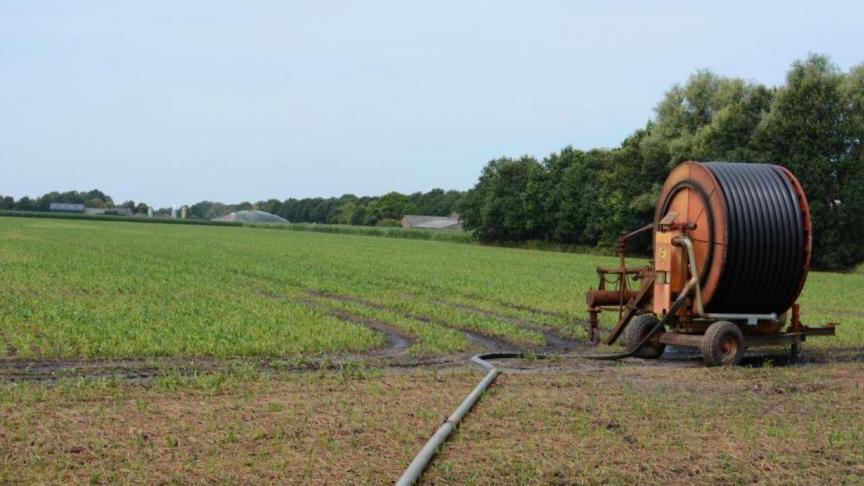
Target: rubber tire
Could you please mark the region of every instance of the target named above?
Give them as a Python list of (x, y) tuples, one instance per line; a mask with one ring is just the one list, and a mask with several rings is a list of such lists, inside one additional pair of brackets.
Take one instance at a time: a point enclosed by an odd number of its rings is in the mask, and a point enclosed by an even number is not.
[[(624, 335), (625, 346), (628, 352), (631, 352), (658, 323), (658, 319), (653, 314), (642, 314), (632, 318), (625, 330)], [(650, 342), (642, 346), (633, 356), (645, 359), (656, 359), (660, 357), (665, 350), (666, 344)], [(658, 334), (663, 332), (661, 329)]]
[[(705, 365), (710, 367), (719, 366), (734, 366), (738, 364), (743, 357), (745, 349), (745, 343), (743, 334), (738, 326), (731, 322), (727, 321), (717, 321), (709, 326), (702, 339), (701, 350)], [(737, 341), (735, 352), (730, 355), (725, 355), (721, 348), (721, 344), (729, 337)]]
[(799, 363), (800, 361), (801, 343), (799, 339), (798, 341), (794, 342), (790, 345), (790, 359), (792, 363)]

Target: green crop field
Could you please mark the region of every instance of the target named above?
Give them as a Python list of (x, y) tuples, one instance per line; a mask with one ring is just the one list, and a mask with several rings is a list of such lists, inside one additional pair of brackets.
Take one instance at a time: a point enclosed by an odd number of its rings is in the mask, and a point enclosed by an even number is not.
[[(584, 290), (596, 285), (595, 266), (614, 262), (604, 257), (428, 241), (245, 228), (17, 218), (0, 218), (0, 354), (18, 358), (61, 357), (188, 357), (297, 356), (360, 352), (386, 347), (387, 337), (368, 322), (387, 327), (407, 339), (411, 355), (434, 355), (472, 350), (471, 336), (491, 337), (518, 349), (543, 346), (545, 330), (572, 339), (584, 338)], [(813, 272), (801, 300), (805, 322), (840, 322), (838, 339), (821, 339), (821, 346), (864, 343), (864, 312), (859, 301), (864, 292), (864, 275)]]
[[(595, 266), (615, 264), (614, 258), (402, 238), (238, 227), (0, 217), (0, 482), (48, 483), (185, 482), (391, 484), (445, 417), (477, 383), (478, 374), (466, 354), (491, 349), (584, 350), (584, 291), (597, 283)], [(864, 273), (811, 273), (801, 301), (805, 323), (839, 322), (838, 337), (809, 340), (804, 350), (815, 350), (808, 365), (779, 367), (783, 363), (715, 369), (684, 360), (587, 363), (573, 357), (501, 362), (507, 371), (486, 394), (434, 460), (423, 481), (465, 484), (688, 482), (853, 482), (863, 474), (860, 348), (864, 342)]]

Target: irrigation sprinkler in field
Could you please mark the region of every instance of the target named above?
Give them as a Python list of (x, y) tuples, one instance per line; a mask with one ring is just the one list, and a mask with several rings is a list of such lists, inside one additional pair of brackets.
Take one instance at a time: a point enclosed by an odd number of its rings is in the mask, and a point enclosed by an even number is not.
[[(748, 346), (787, 345), (793, 358), (797, 358), (801, 343), (809, 336), (835, 335), (835, 324), (812, 328), (801, 323), (797, 300), (808, 274), (812, 245), (812, 228), (808, 203), (802, 188), (792, 173), (777, 165), (736, 163), (703, 163), (690, 161), (673, 168), (661, 191), (653, 222), (618, 239), (619, 267), (597, 269), (600, 280), (598, 289), (587, 292), (590, 340), (597, 342), (600, 311), (618, 311), (618, 321), (604, 342), (612, 345), (623, 333), (627, 352), (605, 355), (566, 355), (592, 359), (619, 359), (633, 356), (649, 359), (660, 358), (667, 345), (699, 348), (706, 366), (737, 365)], [(519, 352), (478, 355), (471, 359), (487, 372), (479, 384), (433, 435), (405, 471), (396, 484), (406, 486), (415, 482), (452, 431), (478, 400), (481, 394), (501, 373), (487, 359), (524, 357)], [(627, 240), (652, 232), (653, 261), (644, 267), (626, 267)]]
[[(802, 188), (793, 174), (783, 167), (769, 164), (685, 162), (671, 171), (661, 191), (653, 223), (618, 239), (619, 267), (598, 268), (600, 287), (586, 294), (592, 340), (596, 338), (600, 311), (611, 310), (618, 311), (618, 321), (606, 338), (606, 344), (612, 344), (623, 334), (627, 350), (642, 358), (659, 358), (667, 345), (699, 348), (707, 366), (738, 364), (748, 347), (786, 345), (795, 359), (802, 343), (809, 336), (835, 335), (834, 323), (819, 328), (802, 325), (797, 299), (804, 285), (809, 268), (812, 245), (812, 228), (808, 203)], [(628, 239), (649, 232), (653, 234), (653, 261), (645, 267), (627, 267), (624, 259)], [(672, 302), (683, 295), (686, 303), (674, 312), (671, 308)], [(638, 288), (630, 288), (630, 281), (638, 282)], [(606, 288), (609, 282), (616, 284), (614, 289)], [(695, 282), (689, 289), (685, 283)]]

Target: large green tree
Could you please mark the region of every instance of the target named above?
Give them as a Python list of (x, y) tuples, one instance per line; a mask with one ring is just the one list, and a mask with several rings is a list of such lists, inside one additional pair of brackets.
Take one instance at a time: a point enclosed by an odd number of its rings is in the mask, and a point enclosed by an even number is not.
[(534, 230), (540, 215), (536, 214), (536, 205), (526, 200), (525, 194), (531, 180), (537, 178), (544, 170), (536, 159), (527, 156), (517, 159), (501, 158), (492, 161), (485, 167), (475, 188), (461, 203), (460, 208), (467, 228), (475, 230), (478, 236), (484, 241), (519, 241), (538, 236)]
[[(773, 88), (735, 78), (724, 77), (709, 71), (698, 71), (683, 84), (672, 87), (655, 108), (655, 117), (614, 149), (582, 151), (567, 147), (538, 163), (529, 157), (493, 160), (483, 169), (475, 187), (463, 197), (461, 205), (466, 227), (473, 229), (482, 240), (493, 241), (536, 239), (592, 245), (611, 245), (617, 235), (651, 221), (660, 188), (670, 169), (685, 160), (768, 162), (787, 166), (801, 180), (810, 201), (814, 226), (814, 265), (823, 268), (844, 268), (864, 260), (864, 115), (864, 65), (844, 73), (823, 56), (815, 55), (791, 65), (785, 85)], [(648, 249), (648, 239), (635, 245), (643, 251)]]
[(794, 173), (801, 183), (807, 195), (813, 219), (814, 241), (814, 262), (821, 266), (834, 267), (848, 266), (864, 258), (862, 239), (864, 228), (864, 205), (860, 192), (864, 190), (863, 163), (861, 145), (864, 135), (862, 104), (864, 100), (864, 82), (860, 65), (845, 75), (824, 56), (813, 55), (803, 61), (796, 62), (788, 74), (786, 85), (778, 89), (768, 113), (763, 119), (755, 138), (761, 150), (761, 160), (785, 165)]

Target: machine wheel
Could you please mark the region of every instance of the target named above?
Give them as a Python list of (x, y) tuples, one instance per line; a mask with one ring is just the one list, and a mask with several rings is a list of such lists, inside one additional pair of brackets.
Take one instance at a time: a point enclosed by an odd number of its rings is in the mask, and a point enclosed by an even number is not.
[(733, 366), (738, 364), (741, 360), (743, 356), (745, 348), (744, 336), (738, 326), (731, 322), (727, 321), (717, 321), (709, 326), (702, 339), (701, 350), (704, 362), (706, 366)]
[(790, 358), (793, 363), (798, 363), (800, 358), (801, 344), (800, 339), (796, 339), (790, 346)]
[[(643, 314), (635, 317), (631, 320), (624, 332), (624, 338), (627, 351), (632, 352), (635, 348), (644, 338), (658, 323), (658, 319), (653, 314)], [(647, 359), (655, 359), (660, 357), (664, 352), (666, 345), (661, 343), (651, 342), (647, 342), (633, 355), (637, 357)]]

